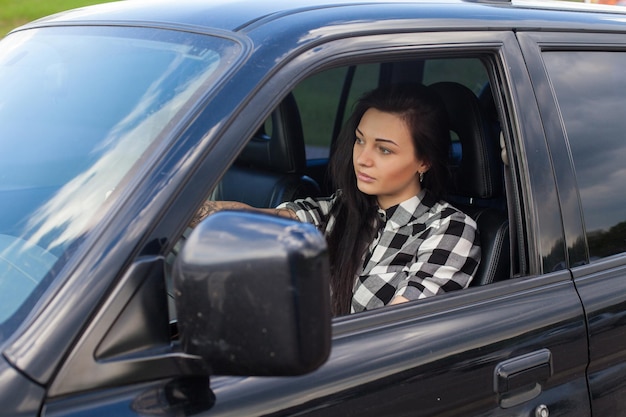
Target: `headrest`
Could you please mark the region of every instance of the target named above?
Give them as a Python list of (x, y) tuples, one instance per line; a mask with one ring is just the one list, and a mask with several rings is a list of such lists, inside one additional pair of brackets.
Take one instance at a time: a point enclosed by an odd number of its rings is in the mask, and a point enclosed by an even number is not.
[(305, 169), (306, 162), (303, 133), (300, 116), (295, 99), (290, 92), (272, 113), (270, 117), (249, 142), (237, 159), (236, 164), (262, 170), (284, 173), (301, 172)]
[(499, 158), (499, 149), (497, 142), (491, 138), (491, 130), (487, 123), (478, 99), (470, 89), (460, 84), (453, 82), (439, 82), (430, 86), (440, 95), (445, 104), (448, 114), (450, 130), (458, 136), (461, 146), (461, 159), (453, 173), (453, 189), (451, 194), (467, 197), (486, 199), (497, 197), (502, 193), (502, 176), (501, 162)]

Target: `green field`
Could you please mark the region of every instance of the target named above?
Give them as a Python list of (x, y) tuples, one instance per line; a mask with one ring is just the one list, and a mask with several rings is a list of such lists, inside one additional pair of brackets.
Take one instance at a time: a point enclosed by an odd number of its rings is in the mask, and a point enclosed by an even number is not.
[(41, 17), (61, 11), (93, 4), (103, 3), (114, 0), (12, 0), (0, 0), (0, 38), (13, 28)]

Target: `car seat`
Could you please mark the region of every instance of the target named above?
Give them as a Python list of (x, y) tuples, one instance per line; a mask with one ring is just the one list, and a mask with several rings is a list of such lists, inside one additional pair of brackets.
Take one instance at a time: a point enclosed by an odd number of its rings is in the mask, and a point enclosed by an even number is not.
[(295, 99), (291, 93), (286, 96), (272, 113), (268, 120), (251, 139), (211, 195), (211, 200), (240, 201), (259, 208), (275, 207), (280, 203), (304, 197), (321, 195), (319, 185), (311, 178), (303, 174), (306, 167), (305, 147), (301, 120)]
[(498, 141), (492, 135), (492, 128), (487, 123), (478, 99), (469, 88), (454, 82), (439, 82), (430, 86), (440, 95), (445, 104), (449, 118), (450, 129), (458, 138), (461, 150), (460, 160), (451, 167), (452, 175), (452, 185), (448, 200), (456, 207), (472, 217), (476, 221), (479, 231), (482, 256), (480, 265), (471, 285), (482, 285), (510, 278), (510, 255), (509, 224), (503, 185), (503, 169)]

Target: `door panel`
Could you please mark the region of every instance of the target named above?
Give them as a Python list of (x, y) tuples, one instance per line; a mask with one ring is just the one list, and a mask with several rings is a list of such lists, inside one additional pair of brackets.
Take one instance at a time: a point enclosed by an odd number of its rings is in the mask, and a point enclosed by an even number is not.
[(590, 350), (589, 383), (594, 415), (603, 416), (626, 416), (626, 410), (623, 405), (626, 388), (626, 323), (626, 257), (622, 256), (618, 258), (599, 262), (585, 267), (576, 268), (574, 272), (576, 279), (576, 285), (581, 295), (589, 323)]
[(584, 374), (586, 363), (585, 327), (579, 302), (568, 273), (563, 272), (552, 276), (496, 284), (430, 300), (339, 320), (335, 325), (335, 338), (331, 357), (327, 364), (313, 374), (292, 380), (251, 378), (233, 384), (226, 379), (216, 379), (214, 386), (217, 401), (211, 415), (231, 415), (234, 406), (242, 416), (255, 411), (262, 400), (264, 413), (280, 415), (283, 408), (296, 415), (423, 416), (443, 415), (450, 416), (495, 415), (526, 415), (540, 405), (547, 405), (551, 415), (588, 415), (587, 389)]

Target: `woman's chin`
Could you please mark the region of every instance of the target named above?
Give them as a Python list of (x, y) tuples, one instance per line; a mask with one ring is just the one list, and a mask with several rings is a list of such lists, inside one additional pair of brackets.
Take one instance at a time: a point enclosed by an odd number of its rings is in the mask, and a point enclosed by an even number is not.
[(363, 184), (359, 182), (357, 182), (357, 186), (358, 190), (367, 195), (376, 195), (376, 190), (371, 185), (367, 184)]

